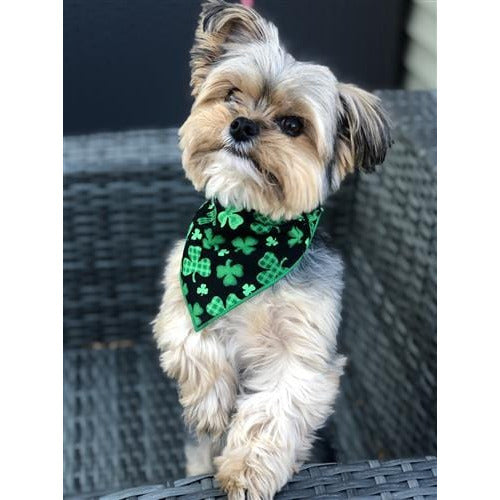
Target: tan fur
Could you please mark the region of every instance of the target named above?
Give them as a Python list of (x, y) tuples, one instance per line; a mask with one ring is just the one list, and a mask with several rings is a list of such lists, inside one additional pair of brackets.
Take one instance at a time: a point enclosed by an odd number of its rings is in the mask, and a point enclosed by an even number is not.
[[(169, 256), (164, 278), (165, 292), (159, 314), (154, 323), (154, 335), (161, 352), (161, 364), (166, 373), (178, 381), (185, 420), (201, 438), (198, 445), (187, 446), (188, 473), (209, 472), (215, 463), (217, 477), (230, 498), (271, 499), (306, 459), (315, 433), (332, 411), (345, 359), (336, 353), (336, 334), (340, 319), (341, 261), (327, 252), (309, 250), (309, 266), (300, 272), (292, 271), (286, 278), (234, 309), (198, 333), (194, 332), (181, 290), (179, 276), (184, 242), (178, 242)], [(190, 115), (180, 130), (183, 168), (196, 189), (226, 205), (255, 210), (275, 218), (291, 218), (324, 202), (330, 188), (337, 189), (343, 177), (357, 167), (368, 169), (381, 161), (390, 142), (386, 121), (377, 98), (352, 86), (340, 84), (327, 67), (297, 61), (281, 47), (275, 26), (261, 18), (255, 11), (219, 0), (205, 2), (192, 49), (192, 88), (195, 99)], [(228, 131), (235, 117), (248, 117), (260, 126), (259, 136), (243, 144), (235, 144)], [(278, 125), (280, 117), (299, 116), (304, 124), (303, 133), (296, 137), (287, 136)]]

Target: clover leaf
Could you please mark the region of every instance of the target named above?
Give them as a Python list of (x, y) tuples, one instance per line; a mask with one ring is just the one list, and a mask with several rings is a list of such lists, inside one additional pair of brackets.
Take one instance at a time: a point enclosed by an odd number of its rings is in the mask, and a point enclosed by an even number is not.
[(192, 317), (195, 326), (199, 326), (201, 323), (201, 319), (199, 318), (203, 313), (203, 308), (197, 303), (193, 304), (195, 305), (188, 304), (188, 309)]
[(268, 236), (266, 239), (266, 246), (270, 246), (269, 247), (278, 245), (278, 243), (277, 239), (271, 236)]
[(192, 234), (191, 237), (192, 240), (201, 240), (202, 238), (202, 234), (199, 228), (195, 228), (195, 229)]
[(243, 266), (240, 264), (232, 264), (232, 259), (227, 259), (225, 265), (221, 265), (217, 266), (216, 270), (218, 278), (223, 278), (223, 282), (224, 286), (233, 286), (237, 284), (237, 278), (244, 276), (243, 275)]
[(203, 240), (203, 247), (208, 250), (212, 248), (219, 250), (221, 244), (225, 243), (225, 239), (222, 235), (214, 234), (212, 229), (210, 227), (204, 231), (205, 233), (205, 237)]
[(288, 236), (290, 237), (288, 240), (288, 244), (290, 248), (298, 244), (302, 243), (303, 235), (304, 237), (303, 231), (299, 228), (295, 226), (294, 225), (290, 231), (288, 231)]
[(243, 239), (242, 237), (238, 237), (232, 240), (232, 244), (235, 248), (237, 252), (241, 251), (245, 255), (249, 255), (255, 251), (255, 247), (259, 241), (251, 236), (248, 236)]
[(229, 227), (234, 230), (243, 223), (244, 219), (238, 214), (239, 211), (234, 208), (228, 207), (218, 214), (218, 220), (223, 228), (228, 222)]
[(208, 289), (207, 285), (204, 283), (197, 288), (197, 293), (200, 295), (207, 295), (209, 290)]
[(287, 260), (286, 256), (280, 263), (274, 253), (270, 252), (266, 252), (262, 258), (258, 260), (258, 265), (266, 271), (260, 272), (257, 276), (257, 281), (265, 286), (269, 286), (275, 282), (285, 271), (286, 269), (282, 264)]
[(245, 283), (242, 288), (243, 289), (243, 293), (245, 297), (250, 295), (250, 294), (256, 290), (256, 287), (252, 284)]
[(188, 249), (188, 254), (189, 258), (185, 257), (182, 264), (182, 275), (187, 276), (192, 275), (193, 282), (196, 282), (195, 274), (199, 274), (205, 278), (211, 274), (211, 264), (210, 259), (206, 258), (200, 259), (202, 249), (198, 246), (190, 246)]

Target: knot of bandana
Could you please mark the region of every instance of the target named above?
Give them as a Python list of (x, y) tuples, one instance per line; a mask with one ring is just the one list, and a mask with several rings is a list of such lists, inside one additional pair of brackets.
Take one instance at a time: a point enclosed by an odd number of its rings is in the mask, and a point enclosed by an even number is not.
[(316, 230), (323, 208), (319, 207), (308, 213), (304, 213), (294, 219), (283, 221), (276, 221), (253, 210), (240, 210), (230, 207), (223, 207), (216, 199), (204, 203), (196, 213), (189, 228), (184, 248), (180, 276), (182, 290), (195, 330), (198, 331), (240, 304), (273, 285), (291, 271), (300, 260), (309, 246)]

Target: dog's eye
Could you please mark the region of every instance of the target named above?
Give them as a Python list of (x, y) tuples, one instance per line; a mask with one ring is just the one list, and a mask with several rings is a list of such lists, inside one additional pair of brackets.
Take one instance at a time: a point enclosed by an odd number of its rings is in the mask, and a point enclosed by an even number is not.
[(240, 91), (238, 88), (234, 87), (228, 91), (228, 92), (225, 98), (225, 101), (228, 102), (233, 101), (235, 97), (235, 93)]
[(292, 137), (297, 137), (302, 133), (304, 126), (303, 121), (300, 117), (292, 116), (287, 116), (279, 119), (278, 123), (282, 131), (288, 135)]

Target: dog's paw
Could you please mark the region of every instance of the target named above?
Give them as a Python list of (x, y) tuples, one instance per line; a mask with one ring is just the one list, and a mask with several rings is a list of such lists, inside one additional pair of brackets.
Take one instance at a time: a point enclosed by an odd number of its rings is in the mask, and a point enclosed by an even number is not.
[(269, 461), (269, 455), (261, 456), (250, 449), (242, 448), (235, 450), (225, 450), (222, 456), (215, 458), (214, 462), (217, 469), (216, 477), (221, 487), (227, 494), (229, 500), (242, 500), (246, 498), (250, 500), (271, 500), (275, 494), (286, 482), (289, 475), (276, 460)]

